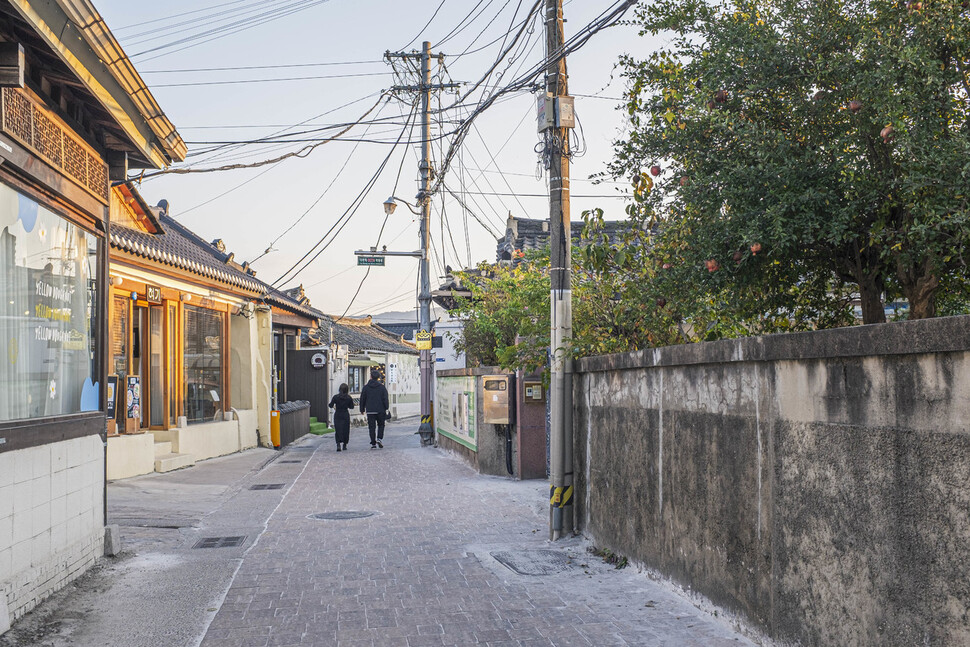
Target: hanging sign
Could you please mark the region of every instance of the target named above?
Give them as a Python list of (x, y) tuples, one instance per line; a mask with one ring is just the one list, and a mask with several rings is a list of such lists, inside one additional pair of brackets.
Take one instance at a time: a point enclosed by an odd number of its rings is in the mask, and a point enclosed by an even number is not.
[(323, 369), (326, 364), (326, 356), (323, 352), (319, 352), (313, 354), (310, 359), (312, 368), (317, 369)]
[(416, 346), (418, 350), (432, 350), (432, 343), (433, 335), (430, 331), (422, 330), (416, 334)]
[(150, 303), (161, 303), (162, 299), (161, 288), (158, 286), (146, 285), (146, 300)]
[(385, 258), (382, 256), (357, 256), (357, 266), (385, 266)]

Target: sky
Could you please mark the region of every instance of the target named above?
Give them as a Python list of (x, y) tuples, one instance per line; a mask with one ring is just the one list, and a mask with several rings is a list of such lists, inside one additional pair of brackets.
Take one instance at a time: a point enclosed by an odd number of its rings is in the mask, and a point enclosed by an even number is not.
[[(355, 122), (379, 100), (381, 91), (411, 81), (398, 63), (399, 76), (383, 58), (385, 51), (412, 51), (426, 39), (445, 58), (437, 80), (460, 83), (479, 80), (498, 55), (502, 36), (525, 16), (527, 2), (513, 0), (288, 0), (168, 0), (163, 3), (127, 0), (96, 0), (96, 7), (187, 144), (193, 169), (271, 160), (335, 129), (292, 136), (306, 143), (235, 146), (225, 142), (249, 141), (277, 134)], [(412, 109), (410, 95), (402, 92), (367, 115), (379, 123), (358, 126), (304, 156), (257, 168), (144, 178), (139, 189), (150, 204), (168, 199), (170, 215), (208, 240), (222, 239), (237, 261), (251, 261), (259, 279), (287, 288), (302, 284), (315, 307), (329, 314), (354, 316), (415, 309), (418, 263), (413, 257), (387, 258), (385, 267), (359, 268), (353, 252), (379, 244), (397, 252), (419, 248), (418, 221), (403, 205), (386, 218), (381, 204), (392, 194), (413, 202), (418, 189), (419, 146), (392, 145), (398, 137), (418, 139), (421, 132), (405, 126)], [(437, 287), (446, 267), (459, 268), (495, 260), (495, 234), (504, 234), (506, 217), (548, 218), (547, 177), (537, 173), (535, 95), (526, 91), (504, 97), (478, 116), (444, 181), (461, 198), (467, 209), (451, 196), (436, 196), (433, 203), (431, 281)], [(568, 59), (569, 86), (582, 127), (585, 152), (572, 161), (572, 220), (580, 220), (582, 210), (601, 206), (609, 219), (623, 218), (623, 183), (592, 183), (590, 176), (604, 171), (627, 124), (618, 105), (625, 84), (614, 66), (622, 53), (646, 57), (652, 43), (627, 25), (601, 31)], [(542, 59), (544, 38), (537, 20), (510, 67), (502, 63), (490, 80), (499, 87)], [(564, 5), (567, 40), (613, 3), (607, 0), (567, 0)], [(434, 132), (451, 130), (468, 109), (447, 112)], [(310, 250), (316, 258), (297, 273), (284, 273)], [(432, 144), (434, 160), (441, 160), (448, 145), (440, 140)], [(457, 100), (454, 88), (439, 96), (446, 107)], [(253, 17), (276, 10), (275, 19)]]

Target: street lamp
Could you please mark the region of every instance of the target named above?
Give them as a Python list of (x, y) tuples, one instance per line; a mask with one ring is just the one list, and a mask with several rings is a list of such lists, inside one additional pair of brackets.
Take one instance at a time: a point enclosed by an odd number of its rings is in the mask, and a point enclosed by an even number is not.
[(395, 196), (390, 196), (383, 204), (385, 214), (389, 216), (393, 214), (397, 206), (397, 202), (400, 202), (404, 204), (416, 215), (422, 215), (422, 212), (419, 208), (412, 205), (406, 201)]

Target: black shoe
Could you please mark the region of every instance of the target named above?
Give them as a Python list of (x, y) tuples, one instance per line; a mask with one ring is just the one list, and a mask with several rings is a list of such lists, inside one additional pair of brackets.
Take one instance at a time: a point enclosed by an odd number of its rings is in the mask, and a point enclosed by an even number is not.
[(343, 449), (346, 450), (347, 450), (347, 443), (343, 443)]
[(336, 449), (337, 452), (340, 452), (341, 450), (341, 448), (339, 444)]
[(372, 444), (370, 448), (373, 450), (373, 449), (377, 449), (377, 445), (376, 444)]
[(381, 440), (377, 440), (377, 445), (378, 447), (382, 448), (384, 447), (382, 442)]

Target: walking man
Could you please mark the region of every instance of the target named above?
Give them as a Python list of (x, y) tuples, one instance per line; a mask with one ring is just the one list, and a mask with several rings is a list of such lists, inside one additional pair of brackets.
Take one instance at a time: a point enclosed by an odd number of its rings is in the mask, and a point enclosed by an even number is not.
[(389, 418), (389, 399), (387, 390), (380, 380), (380, 371), (376, 368), (372, 368), (370, 374), (370, 381), (363, 387), (359, 400), (360, 413), (367, 415), (368, 427), (372, 449), (383, 448), (383, 439), (386, 419)]

